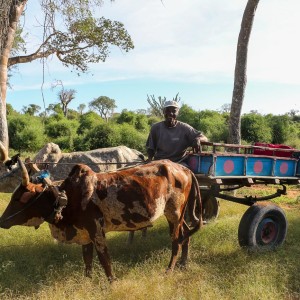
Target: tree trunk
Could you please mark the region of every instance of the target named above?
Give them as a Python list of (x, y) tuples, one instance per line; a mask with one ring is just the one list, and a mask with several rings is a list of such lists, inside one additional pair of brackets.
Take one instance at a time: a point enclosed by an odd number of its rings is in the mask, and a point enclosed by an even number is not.
[(7, 69), (9, 56), (15, 36), (17, 26), (18, 22), (26, 4), (27, 0), (0, 0), (1, 9), (0, 10), (0, 76), (0, 139), (8, 150), (9, 144), (8, 133), (6, 113), (6, 103), (7, 81)]
[(243, 16), (241, 27), (238, 39), (236, 58), (234, 85), (231, 108), (230, 116), (229, 121), (229, 143), (234, 144), (241, 144), (241, 113), (246, 85), (247, 79), (246, 71), (247, 69), (247, 61), (248, 45), (252, 28), (255, 13), (259, 0), (248, 0)]

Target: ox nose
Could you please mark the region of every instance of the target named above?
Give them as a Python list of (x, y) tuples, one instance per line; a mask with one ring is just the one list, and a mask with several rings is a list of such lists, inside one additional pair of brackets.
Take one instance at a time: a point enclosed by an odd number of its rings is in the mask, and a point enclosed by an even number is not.
[(7, 229), (8, 229), (12, 226), (9, 226), (6, 222), (5, 224), (5, 220), (2, 220), (0, 217), (0, 228)]

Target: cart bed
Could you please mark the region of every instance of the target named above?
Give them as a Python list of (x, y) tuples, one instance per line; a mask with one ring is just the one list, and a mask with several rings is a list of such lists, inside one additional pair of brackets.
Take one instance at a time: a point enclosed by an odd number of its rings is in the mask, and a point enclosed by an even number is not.
[[(227, 185), (236, 184), (249, 185), (262, 183), (263, 184), (300, 184), (300, 150), (294, 149), (295, 150), (275, 149), (266, 147), (223, 144), (213, 143), (206, 142), (202, 144), (206, 146), (205, 150), (198, 154), (190, 154), (187, 161), (190, 169), (194, 172), (198, 180), (201, 185), (214, 185), (212, 184)], [(271, 150), (274, 155), (262, 155), (252, 154), (258, 150)], [(275, 152), (280, 153), (289, 153), (290, 157), (277, 156)], [(227, 149), (234, 150), (236, 152), (227, 152)], [(235, 153), (241, 151), (245, 153)], [(223, 152), (219, 151), (224, 148)]]

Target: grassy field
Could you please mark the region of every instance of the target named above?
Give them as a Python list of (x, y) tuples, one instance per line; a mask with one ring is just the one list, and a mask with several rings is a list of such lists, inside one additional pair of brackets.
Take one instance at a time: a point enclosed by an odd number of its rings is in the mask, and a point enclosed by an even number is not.
[[(101, 299), (112, 300), (123, 299), (226, 299), (300, 299), (300, 189), (294, 186), (287, 195), (275, 202), (285, 209), (289, 224), (287, 239), (283, 246), (273, 252), (261, 253), (249, 253), (238, 246), (237, 233), (240, 220), (247, 207), (221, 200), (221, 210), (219, 218), (207, 225), (192, 237), (188, 269), (178, 270), (167, 276), (164, 272), (170, 257), (170, 241), (166, 222), (163, 218), (149, 231), (146, 239), (142, 238), (140, 233), (136, 234), (134, 244), (130, 246), (126, 245), (127, 233), (108, 233), (109, 250), (113, 261), (114, 271), (119, 280), (112, 284), (108, 283), (102, 270), (95, 258), (93, 279), (88, 279), (83, 276), (83, 264), (80, 245), (56, 244), (51, 237), (46, 223), (37, 230), (19, 226), (6, 230), (0, 229), (0, 299)], [(10, 198), (10, 194), (0, 194), (0, 213), (4, 210)], [(259, 195), (267, 192), (265, 187), (258, 190)]]

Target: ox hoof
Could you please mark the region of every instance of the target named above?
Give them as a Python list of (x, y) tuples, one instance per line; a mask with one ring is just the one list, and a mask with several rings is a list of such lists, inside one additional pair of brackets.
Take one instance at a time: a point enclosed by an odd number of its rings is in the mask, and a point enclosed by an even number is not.
[(188, 268), (188, 264), (187, 261), (181, 261), (177, 263), (176, 266), (178, 269), (182, 270), (186, 270)]
[(167, 268), (165, 272), (166, 275), (171, 274), (173, 272), (173, 268)]
[(86, 276), (84, 277), (91, 278), (92, 278), (92, 271), (85, 271), (84, 275)]
[(117, 281), (118, 280), (117, 277), (113, 276), (109, 277), (108, 278), (110, 284), (111, 282), (111, 284)]

